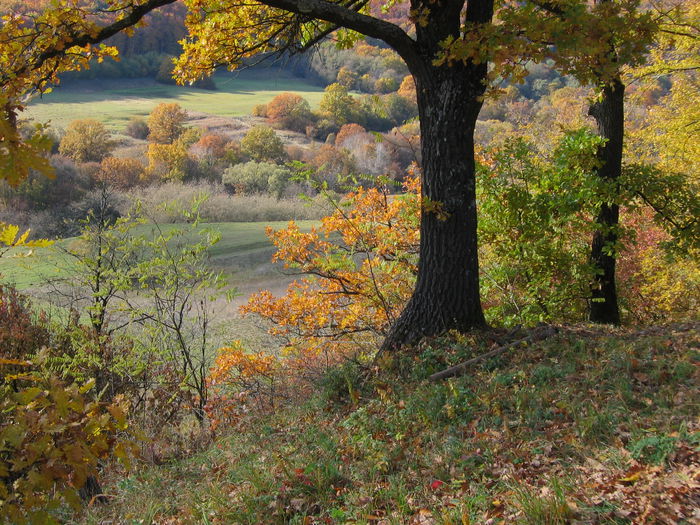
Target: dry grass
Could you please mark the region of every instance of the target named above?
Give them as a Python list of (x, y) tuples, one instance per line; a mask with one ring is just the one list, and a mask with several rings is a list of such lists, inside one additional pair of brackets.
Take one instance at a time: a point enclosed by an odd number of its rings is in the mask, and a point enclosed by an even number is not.
[(206, 222), (250, 222), (304, 220), (316, 220), (327, 214), (328, 210), (320, 197), (310, 203), (298, 198), (287, 198), (279, 199), (266, 195), (229, 195), (221, 185), (201, 182), (192, 184), (166, 183), (133, 190), (124, 195), (127, 207), (119, 211), (128, 212), (128, 207), (140, 202), (151, 218), (159, 223), (173, 223), (182, 221), (181, 209), (189, 209), (195, 200), (206, 197), (199, 209), (202, 220)]

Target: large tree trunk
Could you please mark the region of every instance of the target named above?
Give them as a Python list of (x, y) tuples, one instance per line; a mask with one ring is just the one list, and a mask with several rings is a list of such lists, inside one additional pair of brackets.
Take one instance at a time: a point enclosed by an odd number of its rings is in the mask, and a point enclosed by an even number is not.
[[(601, 204), (596, 220), (597, 229), (593, 237), (590, 256), (591, 264), (596, 272), (591, 289), (591, 298), (589, 314), (589, 320), (597, 323), (620, 324), (620, 316), (616, 290), (615, 272), (616, 268), (616, 256), (614, 249), (618, 239), (619, 207), (615, 202)], [(591, 105), (588, 113), (594, 117), (597, 123), (599, 133), (607, 142), (600, 148), (598, 153), (601, 164), (596, 174), (604, 180), (616, 185), (621, 174), (622, 166), (624, 123), (624, 84), (617, 78), (605, 85), (600, 100)], [(615, 192), (619, 191), (615, 185)]]
[(417, 342), (420, 338), (441, 333), (450, 329), (465, 330), (486, 325), (480, 301), (477, 248), (477, 218), (475, 184), (474, 131), (484, 89), (485, 65), (453, 65), (448, 67), (428, 67), (423, 75), (415, 75), (420, 116), (422, 163), (422, 194), (424, 201), (421, 218), (420, 254), (416, 286), (413, 295), (386, 338), (382, 350), (390, 350)]

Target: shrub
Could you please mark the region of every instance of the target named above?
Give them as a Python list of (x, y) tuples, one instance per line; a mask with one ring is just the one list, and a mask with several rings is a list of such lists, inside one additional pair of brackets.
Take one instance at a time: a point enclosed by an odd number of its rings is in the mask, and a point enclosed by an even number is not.
[(90, 119), (72, 121), (66, 130), (66, 132), (61, 141), (59, 148), (60, 153), (78, 162), (84, 162), (93, 161), (98, 162), (108, 155), (114, 149), (115, 145), (110, 133), (101, 122)]
[[(484, 295), (490, 298), (486, 314), (510, 324), (557, 320), (568, 321), (580, 319), (586, 309), (586, 300), (592, 270), (588, 265), (589, 240), (593, 231), (591, 211), (595, 209), (598, 191), (595, 178), (588, 175), (595, 160), (595, 148), (599, 139), (586, 132), (577, 132), (564, 140), (550, 156), (535, 158), (533, 145), (519, 140), (507, 142), (504, 146), (494, 148), (480, 170), (479, 204), (483, 218), (479, 225), (479, 236), (482, 240), (483, 280)], [(553, 187), (569, 190), (553, 192)]]
[[(623, 213), (625, 227), (630, 230), (636, 232), (634, 241), (625, 246), (619, 256), (617, 276), (620, 299), (623, 309), (629, 311), (635, 322), (647, 324), (672, 321), (688, 321), (693, 319), (694, 314), (700, 307), (700, 258), (696, 249), (687, 254), (679, 253), (670, 254), (662, 248), (673, 238), (653, 220), (651, 210), (641, 209), (633, 211), (625, 209)], [(672, 244), (677, 249), (678, 244)]]
[(392, 127), (403, 124), (407, 120), (417, 115), (417, 106), (406, 99), (394, 93), (380, 97), (374, 96), (365, 96), (361, 97), (359, 106), (356, 110), (356, 121), (362, 124), (368, 129), (376, 131), (389, 131)]
[(348, 92), (348, 88), (336, 83), (330, 85), (325, 89), (325, 93), (320, 102), (319, 108), (322, 115), (339, 126), (347, 123), (356, 121), (356, 101)]
[(178, 103), (161, 103), (154, 108), (149, 117), (148, 124), (150, 132), (148, 137), (149, 141), (161, 144), (172, 144), (180, 135), (184, 130), (184, 123), (187, 117), (186, 113)]
[(367, 74), (363, 74), (359, 80), (359, 88), (362, 92), (367, 93), (372, 93), (374, 89), (375, 81), (371, 75)]
[(330, 189), (337, 190), (343, 190), (343, 179), (349, 175), (357, 173), (357, 168), (355, 160), (348, 150), (343, 148), (339, 149), (329, 144), (324, 144), (319, 148), (314, 157), (310, 160), (310, 165), (316, 169), (313, 178), (318, 182), (326, 183)]
[(417, 103), (417, 95), (415, 83), (414, 78), (410, 75), (406, 75), (403, 79), (398, 89), (397, 94), (409, 100), (410, 102)]
[(28, 298), (20, 293), (13, 287), (0, 284), (0, 358), (26, 360), (50, 342), (50, 334), (44, 323), (40, 322), (31, 310), (31, 305)]
[(125, 134), (133, 138), (141, 140), (145, 140), (149, 134), (149, 130), (148, 125), (144, 119), (136, 117), (134, 117), (129, 120), (125, 129)]
[(306, 130), (307, 136), (315, 138), (319, 140), (326, 141), (330, 135), (335, 133), (339, 130), (339, 126), (334, 122), (325, 118), (321, 118), (323, 119), (318, 120), (316, 124), (312, 126), (308, 126)]
[(203, 134), (203, 129), (196, 127), (186, 127), (178, 137), (177, 142), (181, 143), (186, 149), (193, 145), (197, 143), (201, 138)]
[[(209, 387), (212, 393), (209, 403), (205, 409), (209, 417), (213, 431), (223, 423), (228, 427), (236, 422), (245, 411), (247, 402), (255, 403), (257, 409), (265, 409), (274, 408), (275, 399), (279, 392), (275, 392), (275, 383), (279, 362), (275, 356), (261, 352), (255, 353), (247, 352), (239, 341), (235, 341), (230, 345), (218, 350), (216, 359), (209, 376)], [(235, 403), (230, 402), (235, 399)]]
[(232, 166), (225, 170), (222, 179), (224, 185), (233, 189), (237, 193), (251, 194), (254, 193), (263, 193), (269, 191), (274, 194), (279, 199), (284, 192), (291, 173), (287, 168), (272, 163), (249, 161), (249, 162)]
[(399, 171), (394, 152), (395, 148), (387, 142), (382, 140), (378, 140), (373, 136), (366, 133), (362, 134), (358, 133), (346, 138), (342, 146), (352, 154), (359, 173), (367, 175), (398, 175)]
[(359, 189), (346, 197), (334, 212), (322, 219), (321, 228), (305, 234), (292, 222), (286, 229), (267, 232), (277, 249), (274, 260), (284, 263), (285, 267), (309, 276), (292, 283), (283, 297), (276, 298), (268, 290), (252, 295), (242, 311), (262, 317), (272, 323), (271, 333), (282, 337), (288, 344), (289, 353), (285, 361), (285, 368), (292, 373), (308, 374), (315, 366), (324, 368), (364, 349), (371, 351), (376, 348), (377, 338), (384, 334), (410, 295), (413, 288), (417, 263), (418, 221), (420, 205), (417, 181), (411, 180), (405, 195), (389, 199), (386, 189)]
[(413, 101), (394, 93), (392, 93), (382, 98), (382, 102), (385, 109), (387, 119), (395, 126), (403, 124), (404, 122), (417, 116), (418, 112), (417, 104)]
[(342, 86), (349, 90), (356, 89), (359, 78), (358, 75), (347, 67), (344, 66), (339, 69), (336, 79), (336, 82)]
[(122, 158), (108, 157), (103, 160), (97, 173), (98, 180), (119, 188), (126, 189), (130, 188), (142, 181), (145, 173), (145, 167), (139, 160), (132, 158)]
[(289, 93), (282, 93), (273, 98), (267, 106), (266, 116), (275, 124), (283, 128), (292, 130), (302, 132), (313, 122), (313, 115), (307, 101), (297, 94)]
[(206, 157), (214, 159), (222, 159), (226, 154), (229, 139), (221, 134), (208, 133), (202, 135), (198, 141), (192, 145), (191, 150), (192, 153), (199, 157)]
[(364, 127), (363, 127), (358, 124), (352, 123), (343, 125), (338, 132), (335, 138), (335, 146), (342, 147), (344, 142), (349, 138), (354, 135), (367, 133)]
[(267, 115), (267, 104), (258, 104), (253, 107), (251, 114), (254, 116), (259, 117), (266, 117)]
[(378, 79), (375, 83), (374, 88), (375, 92), (385, 94), (393, 92), (397, 90), (399, 86), (397, 82), (394, 78), (384, 77)]
[(280, 161), (284, 159), (286, 155), (282, 141), (272, 128), (262, 125), (251, 127), (241, 141), (241, 150), (243, 154), (255, 161)]
[[(136, 201), (140, 201), (144, 209), (148, 209), (152, 219), (160, 223), (182, 222), (182, 214), (175, 210), (185, 208), (196, 199), (206, 195), (207, 199), (198, 207), (202, 221), (213, 222), (250, 222), (318, 219), (328, 212), (323, 199), (317, 197), (311, 203), (297, 198), (288, 198), (278, 199), (273, 196), (263, 194), (249, 195), (231, 195), (225, 191), (222, 185), (205, 182), (183, 184), (178, 182), (168, 182), (163, 184), (131, 189), (128, 195), (120, 194), (121, 200), (124, 204), (120, 210), (125, 215)], [(287, 193), (299, 193), (303, 188), (288, 184)]]
[(65, 225), (63, 219), (67, 217), (71, 205), (81, 200), (92, 188), (93, 181), (82, 169), (78, 169), (72, 160), (62, 156), (58, 155), (50, 157), (50, 164), (54, 168), (56, 177), (50, 179), (42, 174), (33, 172), (15, 188), (10, 187), (6, 182), (0, 182), (0, 196), (5, 203), (5, 211), (7, 220), (16, 224), (22, 215), (26, 213), (26, 219), (21, 225), (33, 229), (34, 233), (43, 236), (53, 236), (63, 234)]
[(224, 168), (228, 165), (235, 164), (237, 160), (230, 150), (231, 143), (229, 142), (228, 138), (222, 135), (209, 133), (204, 135), (195, 143), (190, 147), (189, 152), (195, 161), (197, 161), (196, 172), (196, 178), (204, 178), (212, 180), (220, 180)]
[[(67, 505), (76, 510), (80, 505), (79, 491), (91, 477), (96, 475), (98, 462), (113, 455), (127, 460), (129, 447), (123, 440), (116, 441), (116, 435), (126, 430), (126, 405), (122, 400), (106, 406), (85, 396), (93, 385), (67, 385), (54, 378), (44, 378), (26, 364), (27, 376), (33, 379), (15, 390), (4, 379), (0, 384), (0, 407), (3, 417), (0, 421), (0, 497), (4, 501), (0, 507), (0, 521), (7, 523), (26, 524), (36, 523), (57, 524), (61, 522), (50, 511), (61, 505)], [(8, 363), (0, 359), (0, 369)]]
[(185, 145), (178, 141), (171, 144), (164, 144), (154, 143), (150, 144), (147, 155), (149, 163), (146, 171), (149, 177), (161, 180), (177, 180), (182, 181), (187, 177), (190, 166), (190, 160)]

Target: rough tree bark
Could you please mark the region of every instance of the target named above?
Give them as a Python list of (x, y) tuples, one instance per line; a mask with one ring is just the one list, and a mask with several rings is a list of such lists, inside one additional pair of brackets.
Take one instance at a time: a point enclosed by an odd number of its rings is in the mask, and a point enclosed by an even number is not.
[[(589, 313), (589, 320), (597, 323), (620, 324), (620, 316), (616, 288), (616, 256), (614, 249), (618, 239), (619, 207), (616, 203), (604, 203), (600, 206), (596, 219), (597, 228), (592, 240), (590, 256), (591, 263), (596, 272), (591, 289), (591, 299)], [(596, 175), (605, 181), (617, 185), (622, 169), (624, 122), (624, 100), (625, 86), (618, 77), (604, 86), (600, 99), (589, 107), (589, 114), (595, 118), (599, 133), (606, 141), (599, 149), (598, 153), (600, 164)], [(619, 191), (614, 185), (615, 194)]]
[[(477, 246), (477, 225), (474, 132), (486, 84), (487, 64), (470, 61), (434, 66), (433, 60), (446, 37), (458, 35), (461, 5), (451, 6), (435, 2), (430, 4), (430, 22), (425, 26), (417, 25), (417, 44), (423, 59), (420, 67), (414, 67), (411, 71), (416, 82), (421, 134), (423, 211), (421, 217), (418, 274), (414, 293), (388, 334), (382, 346), (383, 351), (415, 343), (422, 337), (438, 334), (450, 329), (465, 330), (486, 325), (480, 300)], [(477, 24), (490, 22), (493, 14), (493, 0), (477, 1), (471, 0), (467, 5), (466, 21)]]
[(416, 78), (419, 106), (422, 143), (422, 196), (425, 203), (422, 213), (420, 227), (421, 237), (417, 280), (414, 293), (387, 336), (382, 348), (388, 350), (414, 343), (424, 336), (437, 334), (450, 329), (466, 330), (485, 325), (480, 299), (477, 248), (477, 224), (475, 167), (473, 138), (476, 121), (481, 105), (479, 98), (484, 92), (485, 67), (460, 65), (442, 68), (431, 68)]

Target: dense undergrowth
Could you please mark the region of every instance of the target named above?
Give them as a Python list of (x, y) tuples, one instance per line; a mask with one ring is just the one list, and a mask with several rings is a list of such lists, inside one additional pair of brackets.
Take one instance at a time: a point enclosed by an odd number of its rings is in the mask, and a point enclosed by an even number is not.
[(294, 399), (273, 411), (255, 411), (241, 418), (235, 428), (220, 429), (218, 438), (191, 457), (139, 463), (128, 473), (108, 468), (103, 479), (110, 504), (86, 508), (80, 523), (200, 523), (531, 524), (691, 524), (700, 519), (700, 466), (697, 381), (700, 358), (700, 325), (696, 323), (635, 331), (578, 325), (564, 328), (547, 340), (518, 348), (473, 365), (464, 376), (433, 383), (428, 375), (480, 354), (494, 346), (493, 333), (453, 335), (425, 342), (412, 353), (390, 364), (391, 373), (354, 363), (331, 369), (320, 382), (317, 395), (310, 399)]

